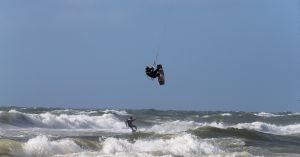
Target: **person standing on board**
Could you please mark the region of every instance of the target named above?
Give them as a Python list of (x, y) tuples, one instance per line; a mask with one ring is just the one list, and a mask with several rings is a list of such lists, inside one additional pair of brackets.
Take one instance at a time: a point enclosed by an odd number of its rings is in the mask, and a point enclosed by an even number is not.
[(130, 115), (129, 120), (128, 118), (125, 122), (126, 126), (131, 128), (132, 132), (136, 132), (137, 128), (136, 126), (131, 123), (137, 119), (133, 119), (132, 115), (131, 117)]

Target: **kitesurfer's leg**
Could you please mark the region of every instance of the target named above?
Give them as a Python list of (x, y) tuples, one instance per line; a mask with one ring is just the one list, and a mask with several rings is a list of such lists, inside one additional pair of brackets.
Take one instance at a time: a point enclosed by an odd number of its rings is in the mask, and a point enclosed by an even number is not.
[(130, 127), (130, 128), (133, 133), (134, 130), (131, 125)]
[(129, 126), (133, 132), (137, 130), (137, 127), (135, 125), (131, 125)]
[(135, 129), (136, 132), (137, 128), (135, 125), (131, 126)]

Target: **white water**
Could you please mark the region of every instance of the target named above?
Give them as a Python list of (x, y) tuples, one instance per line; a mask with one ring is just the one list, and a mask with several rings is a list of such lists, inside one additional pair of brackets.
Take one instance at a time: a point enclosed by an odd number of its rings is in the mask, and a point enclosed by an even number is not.
[[(117, 117), (110, 113), (104, 114), (100, 116), (90, 116), (85, 114), (73, 115), (64, 114), (56, 115), (48, 112), (40, 114), (31, 114), (23, 113), (13, 110), (11, 110), (7, 113), (10, 114), (10, 120), (14, 122), (12, 123), (17, 126), (25, 126), (27, 125), (29, 127), (33, 125), (33, 127), (47, 128), (66, 129), (96, 129), (111, 130), (120, 131), (126, 129), (126, 128), (123, 121), (120, 121)], [(24, 121), (26, 122), (29, 124), (24, 124)], [(0, 113), (0, 115), (2, 114), (4, 113)]]
[(218, 143), (213, 139), (201, 139), (189, 134), (181, 134), (169, 139), (138, 140), (134, 142), (130, 142), (124, 139), (108, 138), (102, 143), (103, 146), (101, 150), (92, 152), (90, 151), (78, 153), (73, 153), (62, 155), (57, 155), (57, 157), (89, 157), (94, 156), (117, 157), (172, 157), (176, 156), (193, 157), (203, 156), (210, 157), (237, 157), (246, 156), (250, 157), (252, 155), (246, 152), (227, 152), (221, 149)]
[(176, 133), (183, 132), (188, 130), (195, 129), (199, 127), (203, 127), (207, 126), (219, 128), (223, 129), (230, 128), (246, 129), (251, 130), (255, 130), (261, 132), (280, 135), (299, 134), (300, 134), (300, 124), (280, 125), (271, 124), (262, 122), (242, 123), (241, 123), (234, 125), (227, 125), (221, 122), (217, 123), (218, 122), (204, 123), (199, 123), (192, 121), (174, 121), (170, 122), (166, 122), (161, 124), (155, 125), (148, 129), (142, 130), (145, 131), (168, 134), (169, 133)]
[(241, 123), (233, 126), (231, 127), (242, 129), (254, 130), (267, 133), (282, 135), (296, 134), (300, 134), (300, 124), (294, 124), (282, 126), (273, 124), (270, 124), (262, 122), (254, 122), (250, 123)]
[(230, 113), (222, 113), (219, 115), (224, 116), (232, 116), (232, 114)]
[[(222, 157), (233, 156), (253, 156), (246, 152), (234, 152), (237, 151), (249, 151), (240, 149), (230, 149), (233, 147), (240, 148), (244, 146), (243, 139), (237, 139), (241, 141), (235, 142), (229, 139), (220, 138), (208, 139), (202, 139), (190, 134), (186, 131), (208, 126), (224, 129), (231, 128), (245, 129), (268, 133), (281, 135), (300, 134), (300, 124), (278, 125), (258, 121), (249, 123), (228, 124), (220, 122), (207, 122), (203, 121), (202, 117), (195, 117), (199, 118), (199, 122), (194, 121), (195, 115), (188, 115), (194, 118), (185, 118), (185, 120), (170, 120), (166, 121), (162, 119), (150, 122), (152, 123), (139, 123), (140, 121), (145, 122), (146, 120), (141, 118), (135, 123), (139, 128), (137, 130), (143, 132), (139, 135), (144, 136), (144, 132), (152, 132), (157, 133), (152, 137), (150, 133), (149, 138), (145, 138), (130, 140), (133, 135), (129, 134), (130, 129), (126, 128), (124, 122), (121, 117), (129, 114), (125, 111), (113, 110), (88, 110), (84, 111), (66, 110), (54, 112), (52, 111), (39, 114), (30, 114), (11, 110), (7, 112), (5, 111), (0, 112), (0, 116), (2, 124), (0, 122), (0, 137), (27, 139), (22, 146), (22, 152), (16, 155), (28, 157), (31, 156), (39, 156), (48, 157), (56, 156), (65, 157), (94, 156), (117, 157), (152, 157), (157, 156), (166, 157), (183, 156), (187, 157), (206, 156)], [(98, 144), (96, 140), (97, 149), (92, 149), (82, 148), (78, 145), (78, 141), (74, 141), (73, 137), (83, 139), (83, 136), (92, 137), (103, 137)], [(233, 116), (229, 113), (218, 113), (212, 115), (210, 118), (224, 116)], [(271, 115), (267, 113), (261, 113), (260, 116), (277, 116), (277, 114)], [(52, 140), (55, 138), (62, 138), (64, 139)], [(156, 135), (159, 134), (169, 134), (167, 135)], [(7, 117), (10, 121), (6, 122)], [(66, 136), (70, 138), (64, 138)]]
[(290, 116), (296, 116), (300, 115), (300, 113), (296, 112), (297, 113), (293, 113), (287, 114)]
[(271, 117), (275, 117), (284, 116), (282, 115), (278, 115), (271, 113), (263, 112), (259, 112), (261, 113), (257, 113), (253, 114), (256, 116), (263, 117), (269, 117), (267, 118)]
[(84, 151), (76, 143), (69, 139), (64, 139), (56, 141), (51, 141), (45, 136), (38, 136), (32, 139), (31, 139), (23, 145), (23, 154), (21, 154), (19, 155), (26, 156), (32, 156), (45, 157), (49, 157), (58, 154), (63, 154), (74, 153)]
[(103, 144), (103, 153), (106, 154), (116, 154), (120, 152), (126, 152), (124, 153), (133, 152), (160, 152), (163, 154), (173, 154), (185, 156), (192, 156), (223, 152), (219, 148), (206, 140), (201, 140), (194, 136), (189, 134), (184, 134), (186, 135), (179, 136), (169, 139), (142, 140), (138, 140), (134, 143), (130, 143), (126, 140), (111, 138), (106, 139)]
[(22, 150), (17, 153), (12, 152), (17, 156), (33, 156), (50, 157), (55, 155), (60, 156), (112, 156), (119, 157), (142, 156), (140, 157), (147, 156), (180, 156), (191, 157), (198, 156), (216, 154), (224, 153), (225, 151), (220, 149), (218, 145), (214, 141), (214, 139), (201, 139), (189, 134), (181, 134), (168, 139), (156, 139), (138, 140), (131, 142), (125, 139), (120, 139), (111, 137), (99, 142), (103, 147), (98, 151), (84, 150), (71, 139), (67, 139), (69, 138), (53, 141), (49, 140), (48, 136), (38, 136), (29, 140), (22, 145)]
[(119, 115), (123, 115), (124, 116), (129, 115), (126, 111), (122, 110), (119, 111), (117, 110), (106, 109), (106, 110), (102, 112), (107, 113), (113, 113)]
[(201, 117), (204, 118), (209, 118), (219, 116), (224, 116), (222, 117), (231, 116), (233, 115), (230, 113), (221, 113), (219, 114), (205, 115)]
[[(0, 112), (0, 116), (5, 116), (9, 115), (9, 118), (12, 124), (0, 124), (0, 128), (4, 130), (23, 128), (37, 128), (60, 129), (92, 129), (105, 131), (112, 132), (127, 132), (130, 130), (125, 126), (124, 122), (116, 117), (115, 114), (119, 114), (124, 115), (128, 113), (125, 111), (109, 110), (105, 110), (105, 114), (97, 116), (93, 116), (86, 114), (71, 115), (65, 114), (59, 114), (59, 115), (48, 112), (40, 114), (33, 114), (23, 113), (13, 110), (8, 111), (10, 112)], [(207, 123), (203, 123), (191, 121), (183, 121), (178, 120), (174, 121), (169, 121), (161, 122), (155, 125), (142, 128), (143, 127), (139, 127), (139, 130), (149, 132), (153, 132), (165, 134), (166, 133), (177, 133), (186, 131), (191, 129), (195, 129), (199, 127), (208, 126), (214, 127), (221, 128), (225, 129), (230, 127), (242, 129), (254, 130), (262, 132), (281, 135), (296, 134), (300, 134), (300, 124), (280, 125), (271, 124), (263, 122), (241, 123), (233, 125), (228, 125), (221, 122), (220, 123), (214, 122)], [(261, 112), (259, 116), (279, 116), (275, 115)], [(231, 116), (224, 112), (223, 116)], [(1, 137), (3, 134), (2, 130), (0, 133)]]

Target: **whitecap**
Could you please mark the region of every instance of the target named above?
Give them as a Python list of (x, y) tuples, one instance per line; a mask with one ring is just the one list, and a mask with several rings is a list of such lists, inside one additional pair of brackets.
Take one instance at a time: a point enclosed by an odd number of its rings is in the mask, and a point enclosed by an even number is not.
[(224, 116), (232, 116), (232, 114), (230, 113), (222, 113), (219, 115)]
[(286, 115), (292, 116), (296, 116), (300, 115), (300, 113), (296, 113), (298, 112), (294, 113), (290, 113)]
[(218, 146), (214, 145), (208, 140), (200, 139), (193, 135), (187, 134), (182, 135), (174, 137), (170, 139), (165, 139), (143, 140), (137, 140), (136, 142), (132, 143), (124, 139), (108, 138), (103, 142), (103, 146), (102, 153), (108, 155), (114, 155), (118, 154), (121, 156), (120, 154), (124, 154), (124, 156), (129, 156), (125, 154), (128, 154), (138, 152), (142, 152), (146, 154), (155, 152), (164, 155), (186, 156), (187, 157), (198, 156), (210, 154), (223, 152)]
[(107, 109), (102, 112), (107, 113), (111, 113), (123, 116), (130, 115), (124, 110), (119, 110), (121, 111), (117, 110), (115, 110)]
[(27, 141), (23, 146), (23, 150), (25, 155), (28, 156), (38, 156), (49, 157), (57, 154), (61, 154), (74, 153), (83, 151), (75, 142), (70, 139), (64, 139), (56, 141), (51, 141), (45, 136), (38, 136), (34, 138)]
[(210, 118), (212, 116), (208, 115), (204, 115), (204, 116), (201, 117), (203, 118)]
[(267, 133), (282, 135), (297, 134), (299, 134), (300, 132), (300, 124), (295, 124), (285, 125), (280, 125), (270, 124), (262, 122), (253, 122), (251, 123), (240, 123), (236, 125), (235, 125), (231, 127), (242, 129), (247, 129), (254, 130)]
[(115, 132), (127, 130), (127, 129), (123, 121), (119, 120), (115, 115), (111, 114), (104, 114), (100, 116), (93, 116), (81, 114), (77, 115), (61, 114), (57, 115), (49, 112), (38, 114), (34, 114), (22, 113), (15, 110), (11, 110), (8, 112), (10, 120), (8, 125), (20, 127), (32, 127), (43, 128), (66, 129), (98, 129), (110, 131)]
[(259, 112), (261, 113), (254, 113), (255, 116), (264, 117), (275, 117), (284, 116), (282, 115), (278, 115), (271, 113), (263, 112)]

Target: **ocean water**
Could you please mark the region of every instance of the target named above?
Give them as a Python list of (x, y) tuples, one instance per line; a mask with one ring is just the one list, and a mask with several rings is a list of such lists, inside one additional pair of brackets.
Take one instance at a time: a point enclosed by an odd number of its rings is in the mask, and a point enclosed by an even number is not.
[[(254, 156), (267, 157), (300, 157), (300, 113), (285, 112), (283, 113), (249, 112), (223, 112), (159, 110), (148, 109), (140, 110), (85, 109), (32, 108), (1, 107), (0, 110), (0, 156), (32, 157), (97, 157), (203, 157), (250, 157)], [(124, 122), (130, 115), (137, 119), (134, 124), (138, 126), (138, 131), (134, 133), (127, 127)]]

